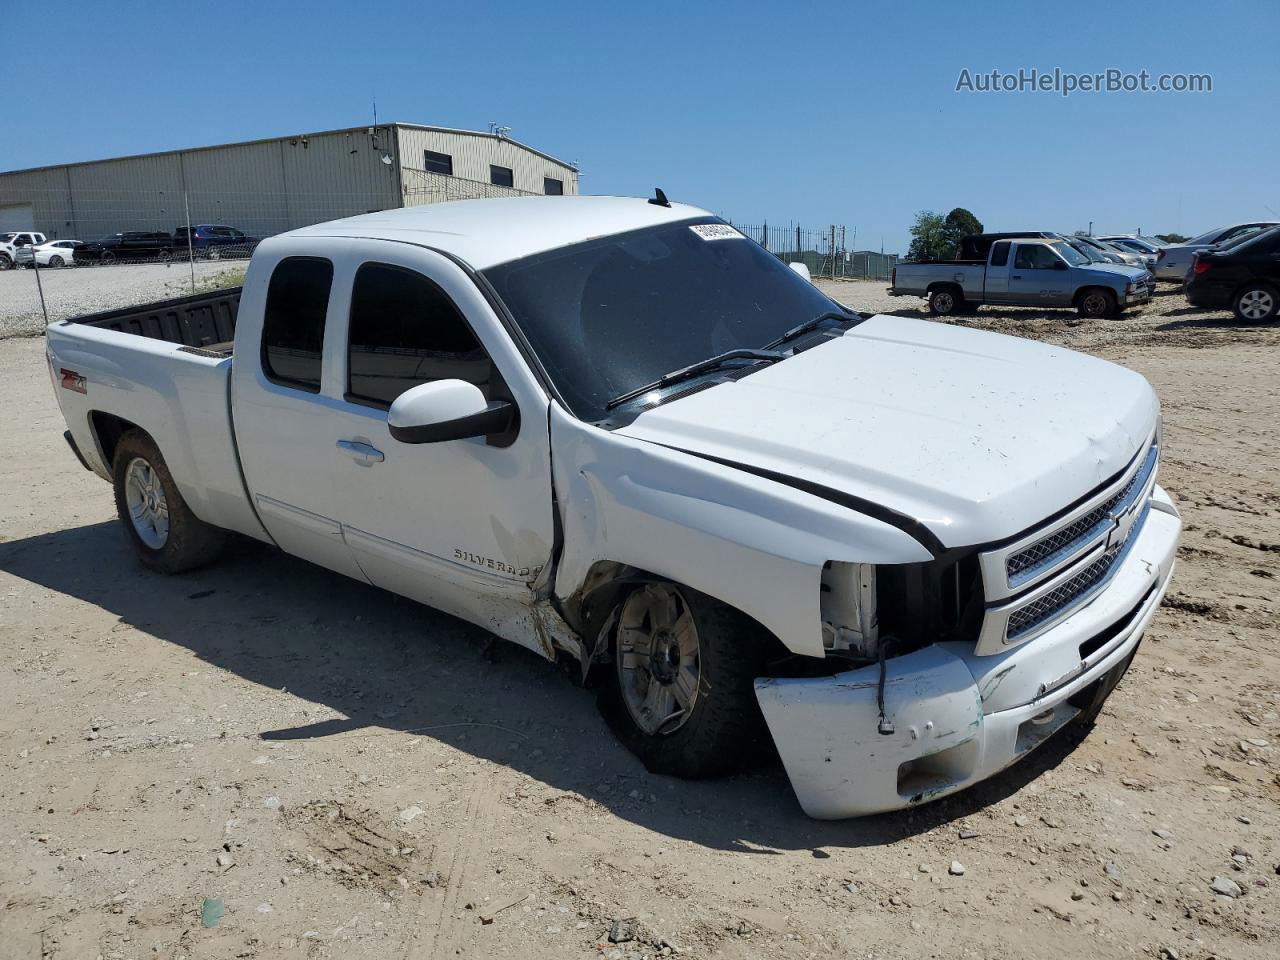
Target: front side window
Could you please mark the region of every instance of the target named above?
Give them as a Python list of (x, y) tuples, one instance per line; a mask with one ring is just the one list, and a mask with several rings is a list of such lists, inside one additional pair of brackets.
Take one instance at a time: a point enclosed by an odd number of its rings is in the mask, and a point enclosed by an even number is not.
[(1015, 269), (1052, 269), (1057, 259), (1046, 245), (1038, 244), (1022, 244), (1018, 246), (1015, 258)]
[(333, 263), (321, 258), (295, 257), (282, 260), (276, 267), (269, 284), (264, 317), (262, 359), (264, 374), (274, 382), (314, 393), (320, 390), (325, 321), (333, 275)]
[(443, 379), (461, 379), (474, 384), (486, 392), (492, 375), (492, 363), (454, 303), (436, 284), (412, 270), (381, 263), (366, 263), (357, 270), (352, 293), (349, 336), (347, 399), (380, 406), (389, 406), (400, 394), (417, 385)]
[(453, 176), (452, 156), (448, 154), (424, 150), (424, 168), (429, 172)]
[(513, 187), (514, 183), (513, 174), (513, 169), (497, 165), (490, 165), (490, 176), (492, 184), (505, 187)]

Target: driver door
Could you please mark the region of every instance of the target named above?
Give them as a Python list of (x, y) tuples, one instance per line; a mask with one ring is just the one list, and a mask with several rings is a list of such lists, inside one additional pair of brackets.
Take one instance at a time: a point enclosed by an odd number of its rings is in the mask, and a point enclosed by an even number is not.
[[(340, 394), (329, 411), (332, 474), (338, 522), (356, 563), (372, 583), (476, 623), (508, 639), (542, 651), (532, 621), (533, 583), (550, 560), (554, 534), (547, 409), (549, 402), (475, 284), (452, 261), (417, 246), (374, 240), (350, 240), (335, 265), (344, 282), (334, 293), (335, 353), (328, 361)], [(477, 385), (487, 398), (513, 401), (520, 412), (515, 439), (476, 437), (444, 442), (412, 444), (393, 440), (386, 421), (394, 398), (415, 385), (458, 378)]]

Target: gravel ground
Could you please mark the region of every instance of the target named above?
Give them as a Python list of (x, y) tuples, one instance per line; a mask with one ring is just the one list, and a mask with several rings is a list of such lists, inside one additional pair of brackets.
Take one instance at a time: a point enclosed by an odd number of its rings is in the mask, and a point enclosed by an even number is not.
[[(452, 618), (252, 543), (238, 543), (218, 565), (170, 579), (139, 568), (116, 519), (110, 487), (77, 466), (63, 440), (39, 338), (0, 342), (0, 438), (8, 455), (0, 463), (0, 705), (0, 957), (315, 960), (654, 958), (675, 947), (681, 958), (916, 960), (1274, 960), (1280, 937), (1280, 597), (1280, 481), (1274, 465), (1280, 442), (1280, 325), (1247, 328), (1191, 309), (1177, 292), (1163, 292), (1151, 308), (1118, 321), (1078, 321), (1072, 313), (985, 309), (963, 323), (1072, 346), (1133, 367), (1163, 396), (1166, 451), (1160, 474), (1187, 522), (1173, 585), (1132, 667), (1091, 731), (1056, 737), (1020, 764), (960, 795), (896, 814), (830, 824), (805, 819), (778, 767), (731, 779), (692, 783), (649, 774), (609, 733), (587, 694), (533, 655)], [(838, 284), (835, 295), (859, 309), (915, 313), (920, 301), (884, 298), (882, 284)]]
[[(191, 271), (187, 263), (175, 262), (171, 264), (146, 264), (46, 269), (39, 272), (50, 322), (75, 316), (186, 295), (191, 292)], [(0, 271), (0, 338), (37, 335), (43, 332), (45, 324), (42, 314), (35, 270), (27, 269)], [(229, 265), (225, 262), (200, 262), (195, 265), (197, 289), (210, 289), (214, 286), (239, 284), (244, 265)], [(225, 275), (226, 281), (213, 282)]]

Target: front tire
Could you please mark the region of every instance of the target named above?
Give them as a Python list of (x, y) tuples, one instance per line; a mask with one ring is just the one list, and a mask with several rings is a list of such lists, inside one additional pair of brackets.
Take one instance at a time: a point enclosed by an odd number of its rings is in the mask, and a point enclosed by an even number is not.
[(11, 269), (13, 265), (12, 259), (6, 254), (0, 253), (0, 271)]
[(1245, 323), (1262, 323), (1274, 320), (1280, 307), (1280, 293), (1273, 286), (1263, 283), (1251, 283), (1242, 289), (1235, 297), (1233, 303), (1233, 311), (1238, 322)]
[(1116, 296), (1113, 291), (1103, 288), (1092, 288), (1082, 292), (1077, 305), (1078, 312), (1081, 317), (1093, 319), (1116, 316), (1118, 310), (1118, 304)]
[(660, 581), (641, 585), (622, 598), (616, 610), (616, 626), (611, 640), (613, 660), (599, 694), (599, 707), (615, 733), (651, 772), (693, 779), (721, 776), (745, 768), (767, 749), (768, 736), (755, 698), (754, 685), (764, 638), (762, 628), (741, 613), (696, 591), (673, 583)]
[(126, 431), (117, 443), (113, 464), (114, 489), (118, 515), (143, 565), (160, 573), (177, 574), (207, 564), (217, 557), (225, 543), (225, 532), (204, 522), (194, 515), (183, 499), (154, 440), (141, 429)]

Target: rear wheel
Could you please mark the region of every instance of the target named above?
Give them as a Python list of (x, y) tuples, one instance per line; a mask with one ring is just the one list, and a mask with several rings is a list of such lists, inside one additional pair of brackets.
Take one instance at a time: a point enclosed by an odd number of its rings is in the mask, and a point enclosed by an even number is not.
[(176, 574), (204, 565), (216, 558), (225, 542), (225, 532), (204, 522), (194, 515), (181, 496), (158, 448), (151, 437), (142, 430), (134, 429), (123, 434), (116, 446), (113, 468), (117, 512), (142, 563), (149, 568), (167, 574)]
[(600, 709), (617, 735), (651, 772), (695, 779), (723, 775), (743, 768), (767, 749), (767, 733), (755, 699), (754, 684), (762, 641), (762, 628), (739, 612), (700, 593), (670, 582), (653, 582), (634, 589), (616, 607), (616, 626), (612, 640), (613, 663), (600, 692)]
[(1236, 318), (1239, 322), (1259, 323), (1274, 320), (1280, 307), (1280, 293), (1269, 284), (1253, 283), (1242, 289), (1234, 299), (1233, 308)]
[(1079, 298), (1077, 306), (1080, 316), (1088, 318), (1098, 318), (1114, 316), (1117, 312), (1117, 299), (1114, 292), (1103, 288), (1092, 288), (1083, 292)]
[(49, 265), (54, 268), (62, 268), (65, 264), (64, 260), (60, 255), (55, 255), (50, 258)]
[(106, 265), (112, 264), (116, 261), (116, 257), (114, 253), (108, 251), (103, 253), (100, 259), (100, 263)]
[(222, 257), (222, 252), (218, 247), (214, 246), (207, 249), (206, 259), (211, 260), (220, 260)]
[(936, 288), (929, 293), (928, 300), (929, 311), (933, 314), (943, 316), (954, 314), (962, 308), (964, 301), (955, 289), (950, 287)]

